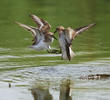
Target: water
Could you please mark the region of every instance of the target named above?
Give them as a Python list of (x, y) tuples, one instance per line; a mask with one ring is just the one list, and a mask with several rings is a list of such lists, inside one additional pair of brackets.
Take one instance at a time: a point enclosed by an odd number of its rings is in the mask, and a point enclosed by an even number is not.
[[(110, 0), (83, 0), (85, 1), (77, 0), (53, 0), (55, 1), (49, 0), (18, 0), (19, 1), (11, 0), (9, 1), (5, 0), (1, 0), (0, 3), (0, 62), (0, 100), (34, 100), (34, 96), (31, 94), (32, 90), (38, 88), (39, 86), (43, 88), (45, 93), (45, 87), (53, 97), (53, 100), (59, 100), (60, 90), (60, 85), (64, 80), (69, 79), (71, 82), (70, 90), (70, 94), (73, 100), (110, 100), (110, 38), (109, 30), (110, 31), (109, 25), (110, 27), (110, 16), (109, 12), (110, 6)], [(34, 13), (40, 17), (46, 19), (52, 26), (51, 32), (54, 32), (57, 26), (62, 25), (65, 27), (71, 26), (71, 27), (75, 28), (95, 22), (96, 22), (96, 26), (85, 32), (77, 37), (73, 42), (73, 49), (76, 54), (76, 56), (73, 60), (69, 61), (61, 60), (61, 54), (49, 54), (45, 51), (37, 52), (28, 48), (31, 45), (32, 35), (18, 26), (13, 22), (18, 21), (22, 23), (31, 25), (35, 26), (34, 22), (27, 16), (31, 13)], [(56, 39), (52, 45), (52, 48), (59, 49), (59, 45)], [(57, 33), (56, 36), (57, 38)]]

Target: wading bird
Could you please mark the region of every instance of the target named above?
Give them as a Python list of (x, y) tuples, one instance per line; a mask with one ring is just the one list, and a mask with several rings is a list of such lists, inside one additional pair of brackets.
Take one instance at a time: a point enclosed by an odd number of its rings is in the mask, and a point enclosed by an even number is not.
[(54, 33), (58, 32), (59, 36), (59, 41), (60, 47), (62, 54), (62, 59), (66, 59), (71, 60), (71, 57), (72, 59), (75, 55), (75, 54), (72, 50), (72, 40), (74, 40), (74, 39), (77, 35), (90, 28), (96, 25), (95, 24), (95, 23), (91, 24), (75, 29), (70, 28), (72, 27), (65, 28), (62, 26), (57, 27), (55, 32)]
[(27, 30), (31, 32), (33, 37), (33, 42), (32, 46), (29, 47), (32, 48), (38, 51), (44, 50), (48, 50), (51, 49), (50, 45), (53, 41), (54, 37), (56, 39), (52, 32), (49, 32), (49, 31), (51, 27), (51, 25), (46, 21), (33, 14), (30, 15), (30, 16), (35, 23), (36, 23), (38, 27), (29, 26), (24, 24), (18, 23), (20, 22), (14, 22), (17, 24)]

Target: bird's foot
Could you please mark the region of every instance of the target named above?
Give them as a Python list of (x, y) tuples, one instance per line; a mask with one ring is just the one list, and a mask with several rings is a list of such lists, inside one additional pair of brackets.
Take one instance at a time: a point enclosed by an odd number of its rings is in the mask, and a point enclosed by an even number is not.
[(48, 53), (52, 53), (59, 54), (61, 53), (61, 51), (56, 49), (51, 49), (53, 50), (47, 50)]

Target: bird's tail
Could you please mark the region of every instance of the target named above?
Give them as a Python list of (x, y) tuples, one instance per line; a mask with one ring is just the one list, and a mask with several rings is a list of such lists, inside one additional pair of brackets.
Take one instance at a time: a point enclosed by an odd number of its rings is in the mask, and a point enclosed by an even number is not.
[(75, 54), (71, 48), (72, 47), (69, 47), (71, 59), (72, 58), (76, 55)]
[[(71, 47), (68, 48), (69, 49), (69, 52), (66, 52), (66, 50), (65, 51), (62, 51), (62, 59), (64, 59), (64, 60), (71, 60), (75, 56), (75, 53), (72, 51)], [(70, 55), (68, 56), (68, 55)], [(69, 53), (69, 54), (68, 54)]]

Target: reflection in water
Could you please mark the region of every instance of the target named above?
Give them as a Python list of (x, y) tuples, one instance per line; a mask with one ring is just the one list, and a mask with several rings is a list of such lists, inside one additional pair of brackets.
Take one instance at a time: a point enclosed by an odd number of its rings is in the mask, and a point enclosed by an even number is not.
[(53, 100), (52, 97), (53, 96), (49, 93), (49, 89), (43, 89), (43, 87), (39, 87), (35, 89), (32, 89), (32, 94), (34, 98), (34, 100)]
[[(43, 87), (39, 87), (37, 88), (31, 89), (31, 92), (34, 98), (34, 100), (53, 100), (52, 96), (49, 91), (49, 89), (50, 88), (46, 89)], [(60, 93), (59, 100), (72, 100), (72, 97), (70, 95), (70, 80), (67, 80), (63, 81), (60, 85)]]
[(9, 88), (11, 88), (11, 83), (9, 83)]
[(72, 97), (70, 95), (70, 80), (65, 80), (67, 81), (63, 82), (62, 83), (60, 86), (60, 100), (72, 100)]

